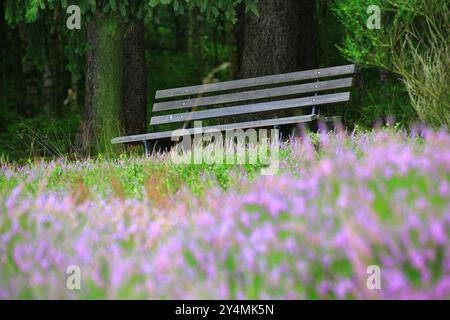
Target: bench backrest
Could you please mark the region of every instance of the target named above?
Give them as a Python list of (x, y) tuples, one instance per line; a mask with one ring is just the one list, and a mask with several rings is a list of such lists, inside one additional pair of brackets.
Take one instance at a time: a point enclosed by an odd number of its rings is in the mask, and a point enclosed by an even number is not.
[[(266, 122), (268, 126), (283, 123), (273, 114), (282, 110), (296, 108), (317, 107), (321, 105), (349, 101), (351, 92), (336, 92), (340, 89), (352, 87), (352, 75), (355, 71), (355, 65), (340, 66), (239, 80), (162, 90), (157, 91), (155, 98), (157, 102), (153, 106), (153, 114), (150, 125), (154, 128), (153, 132), (160, 131), (157, 126), (177, 123), (181, 128), (186, 121), (197, 120), (217, 120), (221, 123), (228, 123), (230, 118), (239, 128), (239, 117), (245, 115), (248, 121), (249, 114), (256, 114), (256, 119)], [(271, 119), (264, 119), (265, 115), (271, 117)]]

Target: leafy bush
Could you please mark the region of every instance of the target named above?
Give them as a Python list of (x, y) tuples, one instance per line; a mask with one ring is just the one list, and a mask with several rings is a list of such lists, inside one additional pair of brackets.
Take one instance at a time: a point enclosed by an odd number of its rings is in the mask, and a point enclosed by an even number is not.
[(403, 127), (412, 128), (417, 121), (417, 114), (411, 106), (408, 93), (403, 84), (396, 79), (389, 76), (385, 83), (380, 83), (380, 78), (379, 70), (373, 68), (368, 69), (364, 69), (358, 72), (358, 84), (352, 91), (352, 99), (346, 106), (342, 108), (343, 120), (347, 127), (352, 128), (356, 126), (367, 128), (371, 128), (375, 125), (388, 121), (398, 123)]
[[(411, 103), (417, 112), (421, 120), (432, 126), (445, 126), (450, 127), (450, 96), (448, 92), (450, 61), (450, 48), (448, 39), (449, 13), (449, 0), (437, 0), (433, 1), (423, 0), (334, 0), (333, 5), (333, 10), (346, 30), (346, 37), (340, 50), (349, 59), (363, 66), (376, 66), (393, 72), (401, 78), (405, 85), (410, 97)], [(382, 11), (381, 29), (368, 30), (366, 23), (369, 16), (366, 10), (371, 5), (378, 5)]]

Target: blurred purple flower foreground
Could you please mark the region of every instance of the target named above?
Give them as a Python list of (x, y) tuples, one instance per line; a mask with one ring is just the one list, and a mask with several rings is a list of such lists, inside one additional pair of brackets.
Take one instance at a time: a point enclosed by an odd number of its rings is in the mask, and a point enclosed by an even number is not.
[[(214, 189), (201, 198), (192, 196), (187, 190), (180, 190), (173, 198), (174, 206), (163, 210), (154, 207), (149, 199), (101, 198), (97, 195), (81, 202), (72, 194), (53, 191), (40, 192), (34, 196), (20, 187), (0, 196), (0, 298), (144, 298), (221, 299), (234, 298), (351, 299), (412, 299), (423, 298), (450, 299), (450, 136), (443, 132), (426, 132), (423, 139), (384, 131), (358, 135), (330, 134), (319, 136), (320, 149), (307, 139), (294, 141), (285, 147), (289, 155), (281, 164), (280, 176), (257, 178), (251, 181), (237, 171), (229, 191)], [(81, 269), (81, 290), (69, 290), (66, 286), (66, 268), (75, 264)], [(369, 276), (366, 271), (369, 265), (378, 265), (381, 271), (381, 290), (369, 290), (366, 283)], [(4, 179), (12, 173), (4, 169)]]

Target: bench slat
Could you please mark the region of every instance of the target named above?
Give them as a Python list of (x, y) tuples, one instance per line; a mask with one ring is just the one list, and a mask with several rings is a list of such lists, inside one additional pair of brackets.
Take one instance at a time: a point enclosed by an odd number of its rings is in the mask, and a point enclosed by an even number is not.
[(318, 105), (341, 102), (349, 101), (350, 97), (350, 92), (342, 92), (344, 93), (339, 93), (316, 96), (310, 97), (276, 101), (252, 104), (198, 111), (159, 116), (155, 116), (151, 118), (151, 125), (155, 125), (205, 119), (252, 113), (257, 113), (267, 111), (287, 109), (301, 107)]
[(344, 78), (340, 79), (332, 80), (296, 85), (250, 91), (226, 94), (221, 95), (198, 98), (156, 103), (153, 106), (153, 112), (181, 109), (204, 106), (209, 106), (228, 103), (277, 97), (304, 93), (315, 92), (333, 89), (347, 88), (352, 86), (352, 78)]
[(210, 93), (238, 89), (274, 84), (285, 83), (327, 77), (351, 74), (355, 72), (355, 64), (334, 67), (317, 69), (297, 72), (275, 75), (230, 81), (208, 84), (170, 89), (156, 91), (155, 99), (158, 99), (180, 97), (203, 93)]
[[(252, 121), (233, 123), (206, 127), (202, 127), (202, 133), (209, 129), (216, 129), (220, 131), (239, 129), (257, 128), (278, 125), (297, 123), (308, 122), (318, 119), (319, 116), (315, 115), (304, 115), (300, 116), (297, 116), (281, 118), (271, 119)], [(184, 134), (174, 134), (174, 131), (165, 131), (163, 132), (157, 132), (153, 133), (119, 137), (113, 139), (110, 141), (114, 144), (126, 143), (167, 138), (181, 136)], [(193, 135), (196, 128), (187, 128), (185, 132), (186, 134)]]

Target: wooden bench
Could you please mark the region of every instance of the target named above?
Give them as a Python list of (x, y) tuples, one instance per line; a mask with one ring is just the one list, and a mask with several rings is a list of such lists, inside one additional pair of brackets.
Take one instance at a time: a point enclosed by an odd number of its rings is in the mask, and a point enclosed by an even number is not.
[[(153, 145), (156, 140), (171, 138), (174, 129), (161, 129), (161, 126), (176, 125), (175, 129), (186, 128), (186, 124), (191, 121), (200, 120), (209, 122), (208, 126), (203, 126), (202, 130), (213, 128), (223, 131), (228, 130), (268, 127), (308, 122), (318, 120), (320, 116), (320, 106), (330, 104), (345, 102), (350, 100), (350, 92), (338, 90), (351, 87), (353, 82), (352, 76), (356, 70), (355, 65), (340, 66), (239, 80), (178, 88), (157, 91), (155, 97), (150, 124), (154, 132), (145, 134), (119, 137), (112, 139), (112, 144), (144, 142), (146, 156), (149, 156), (149, 141)], [(302, 115), (277, 116), (285, 112), (303, 111)], [(194, 134), (194, 128), (187, 128), (188, 134)]]

